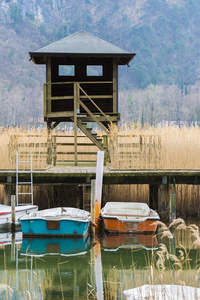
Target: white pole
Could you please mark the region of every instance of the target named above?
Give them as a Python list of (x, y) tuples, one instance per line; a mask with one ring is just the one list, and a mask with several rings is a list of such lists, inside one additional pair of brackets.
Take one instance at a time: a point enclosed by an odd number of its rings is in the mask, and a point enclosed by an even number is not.
[(95, 190), (95, 222), (97, 225), (97, 229), (99, 229), (99, 221), (101, 206), (102, 191), (103, 177), (104, 156), (104, 152), (102, 151), (98, 151), (97, 154), (97, 160), (96, 173)]
[(95, 235), (95, 180), (91, 180), (91, 224), (92, 222), (91, 227), (92, 236), (94, 239)]

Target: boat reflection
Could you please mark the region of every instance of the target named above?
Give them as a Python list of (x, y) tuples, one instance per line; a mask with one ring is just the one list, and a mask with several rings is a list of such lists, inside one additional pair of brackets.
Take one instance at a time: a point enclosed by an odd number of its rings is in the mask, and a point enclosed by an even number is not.
[(116, 251), (120, 248), (124, 248), (128, 249), (128, 248), (132, 249), (137, 248), (143, 248), (146, 250), (152, 250), (153, 248), (158, 249), (155, 247), (159, 244), (158, 243), (156, 235), (150, 234), (135, 234), (137, 235), (129, 234), (115, 234), (117, 235), (104, 234), (101, 240), (102, 247), (106, 250), (112, 251)]
[(84, 254), (90, 249), (90, 244), (91, 244), (89, 235), (88, 235), (83, 238), (73, 239), (61, 239), (57, 238), (55, 239), (51, 238), (47, 239), (30, 239), (30, 238), (22, 240), (22, 244), (20, 252), (20, 254), (25, 255), (39, 256), (52, 255), (72, 256)]
[(8, 232), (6, 231), (0, 231), (0, 247), (7, 245), (14, 244), (14, 245), (17, 244), (21, 244), (22, 242), (22, 233), (21, 231), (17, 231), (14, 233), (12, 234), (9, 230)]

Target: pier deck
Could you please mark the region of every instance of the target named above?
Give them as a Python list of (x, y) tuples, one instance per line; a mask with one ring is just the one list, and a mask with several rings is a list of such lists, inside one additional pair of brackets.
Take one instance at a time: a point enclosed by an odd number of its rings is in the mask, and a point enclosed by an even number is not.
[[(200, 184), (200, 170), (128, 170), (114, 169), (108, 166), (104, 167), (103, 182), (105, 184), (154, 184), (173, 183), (174, 178), (177, 184)], [(52, 166), (46, 169), (42, 170), (37, 170), (33, 171), (33, 183), (37, 185), (42, 184), (53, 184), (57, 185), (62, 184), (79, 184), (90, 183), (91, 179), (95, 179), (96, 175), (96, 166), (65, 166), (61, 165), (59, 166)], [(16, 178), (16, 170), (0, 170), (0, 184), (15, 184)], [(30, 174), (23, 174), (25, 173), (19, 175), (19, 179), (21, 177), (22, 181), (26, 181), (26, 177), (30, 176)]]

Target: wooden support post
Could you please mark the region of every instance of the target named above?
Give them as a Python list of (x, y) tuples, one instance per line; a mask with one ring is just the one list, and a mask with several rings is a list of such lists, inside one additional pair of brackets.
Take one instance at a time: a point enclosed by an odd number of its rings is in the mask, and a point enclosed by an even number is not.
[(47, 113), (51, 113), (51, 57), (47, 57), (46, 60), (46, 74), (47, 90), (46, 94), (47, 96), (47, 102), (46, 107)]
[(101, 206), (102, 191), (103, 175), (104, 157), (104, 152), (102, 151), (98, 151), (97, 154), (97, 159), (96, 174), (95, 191), (95, 222), (97, 225), (96, 229), (99, 230), (99, 222)]
[(96, 227), (95, 218), (95, 180), (91, 180), (91, 234), (94, 239), (95, 233), (95, 225)]
[(12, 195), (11, 198), (11, 231), (14, 232), (15, 232), (15, 195)]
[(52, 165), (52, 133), (51, 122), (47, 122), (47, 164)]
[(74, 158), (75, 166), (77, 166), (77, 86), (75, 82), (74, 84)]
[(158, 193), (159, 185), (149, 185), (149, 206), (151, 209), (159, 211), (158, 197)]
[(117, 80), (118, 76), (118, 69), (117, 69), (118, 67), (116, 58), (113, 58), (113, 112), (117, 112), (118, 110), (118, 101), (117, 96), (118, 84)]
[(14, 194), (15, 194), (15, 189), (13, 185), (9, 184), (5, 184), (4, 187), (4, 205), (10, 205), (11, 203), (11, 195)]
[(159, 203), (158, 212), (162, 220), (165, 222), (169, 220), (169, 185), (167, 184), (163, 184), (159, 186)]
[(53, 165), (56, 166), (57, 158), (57, 149), (56, 136), (53, 136), (53, 151), (54, 149), (53, 153), (54, 151), (53, 160)]

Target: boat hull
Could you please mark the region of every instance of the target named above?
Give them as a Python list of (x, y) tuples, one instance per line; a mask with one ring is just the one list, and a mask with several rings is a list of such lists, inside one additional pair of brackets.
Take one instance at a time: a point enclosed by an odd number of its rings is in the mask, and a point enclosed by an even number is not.
[(152, 233), (156, 231), (157, 227), (155, 220), (147, 220), (142, 222), (130, 221), (121, 221), (117, 219), (111, 218), (103, 218), (105, 227), (106, 230), (110, 232), (132, 233), (144, 233), (144, 232), (148, 233)]
[(160, 219), (158, 214), (154, 211), (148, 207), (147, 203), (125, 202), (107, 202), (105, 206), (101, 211), (101, 216), (104, 222), (105, 228), (107, 231), (115, 233), (146, 233), (150, 234), (155, 232), (157, 228), (157, 223), (156, 221)]
[(49, 236), (56, 236), (81, 237), (85, 236), (88, 231), (89, 227), (89, 222), (85, 222), (69, 220), (53, 220), (35, 219), (32, 219), (28, 220), (21, 220), (21, 224), (23, 235), (24, 236), (32, 236), (36, 237)]
[(90, 214), (87, 212), (79, 209), (66, 207), (67, 208), (55, 208), (43, 210), (33, 214), (26, 216), (21, 219), (21, 224), (23, 235), (24, 236), (42, 237), (49, 236), (53, 237), (57, 236), (64, 237), (62, 236), (75, 237), (82, 237), (86, 235), (88, 231), (90, 223)]

